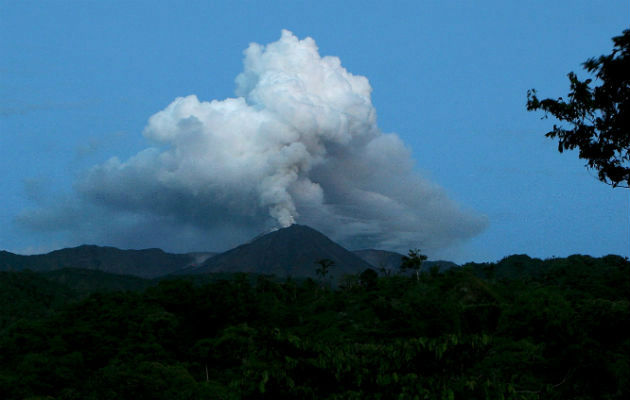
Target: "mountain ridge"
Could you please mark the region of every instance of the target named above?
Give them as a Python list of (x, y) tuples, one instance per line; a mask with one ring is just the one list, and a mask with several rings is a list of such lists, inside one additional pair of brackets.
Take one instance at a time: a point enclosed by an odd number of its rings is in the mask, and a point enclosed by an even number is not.
[[(246, 272), (277, 276), (314, 277), (318, 260), (328, 259), (334, 262), (330, 269), (330, 275), (338, 278), (345, 274), (358, 274), (369, 268), (388, 273), (398, 272), (403, 255), (392, 251), (369, 249), (350, 251), (316, 230), (307, 226), (295, 224), (290, 227), (264, 232), (236, 247), (221, 253), (209, 252), (169, 253), (157, 248), (151, 248), (136, 250), (125, 250), (110, 246), (84, 245), (56, 250), (45, 254), (29, 255), (20, 255), (0, 250), (0, 271), (19, 271), (28, 269), (38, 272), (56, 271), (65, 268), (79, 268), (140, 277), (150, 279), (173, 275), (198, 274), (222, 272)], [(440, 270), (456, 266), (453, 262), (428, 261), (423, 264), (423, 270), (439, 262)]]
[(226, 272), (251, 272), (269, 274), (280, 276), (314, 276), (318, 260), (328, 259), (334, 262), (329, 271), (332, 276), (340, 277), (344, 274), (351, 274), (358, 273), (373, 266), (321, 233), (307, 226), (294, 224), (288, 227), (276, 230), (255, 238), (250, 241), (209, 259), (191, 273)]
[(79, 268), (151, 278), (167, 275), (188, 266), (194, 262), (194, 256), (186, 254), (178, 254), (168, 253), (156, 248), (136, 250), (122, 250), (111, 246), (81, 245), (76, 247), (60, 249), (45, 254), (31, 255), (20, 255), (4, 251), (0, 251), (0, 271), (19, 271), (27, 269), (39, 272), (51, 271), (66, 268)]

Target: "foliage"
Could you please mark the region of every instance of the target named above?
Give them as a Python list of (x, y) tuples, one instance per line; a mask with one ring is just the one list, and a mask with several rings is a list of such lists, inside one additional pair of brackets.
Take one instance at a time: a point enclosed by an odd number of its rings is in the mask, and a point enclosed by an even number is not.
[(419, 273), (422, 267), (423, 262), (427, 260), (427, 255), (421, 254), (419, 249), (410, 249), (407, 256), (402, 256), (402, 261), (400, 267), (401, 271), (411, 270), (415, 272), (417, 280), (419, 280)]
[(555, 125), (545, 136), (552, 138), (558, 138), (558, 151), (578, 148), (580, 158), (587, 160), (587, 165), (597, 170), (599, 179), (615, 187), (621, 185), (626, 187), (630, 185), (630, 30), (625, 30), (621, 35), (613, 38), (614, 48), (611, 54), (589, 59), (583, 64), (585, 69), (601, 82), (600, 86), (591, 87), (592, 79), (581, 80), (572, 72), (568, 74), (570, 82), (570, 91), (566, 102), (562, 97), (556, 100), (549, 98), (540, 100), (533, 89), (528, 92), (527, 110), (531, 111), (540, 110), (545, 111), (545, 118), (548, 114), (569, 125)]
[[(15, 321), (0, 333), (0, 398), (103, 399), (254, 399), (265, 398), (346, 399), (499, 399), (503, 398), (526, 399), (623, 399), (630, 395), (630, 297), (630, 262), (618, 256), (595, 258), (583, 256), (538, 261), (523, 255), (508, 257), (496, 264), (473, 264), (411, 278), (407, 276), (380, 276), (371, 268), (347, 280), (336, 290), (323, 290), (313, 279), (281, 281), (272, 277), (240, 274), (202, 283), (184, 279), (161, 281), (142, 291), (97, 292)], [(54, 289), (41, 280), (42, 275), (20, 272), (10, 282), (22, 281), (20, 288), (37, 287), (44, 293), (68, 291), (55, 283)]]
[(62, 284), (52, 282), (44, 277), (30, 271), (22, 272), (0, 272), (0, 333), (9, 326), (24, 318), (32, 319), (49, 315), (64, 305), (71, 301), (78, 299), (76, 292)]
[(319, 266), (316, 270), (316, 274), (321, 277), (322, 280), (326, 279), (327, 276), (331, 267), (335, 265), (335, 261), (328, 259), (321, 259), (316, 262)]

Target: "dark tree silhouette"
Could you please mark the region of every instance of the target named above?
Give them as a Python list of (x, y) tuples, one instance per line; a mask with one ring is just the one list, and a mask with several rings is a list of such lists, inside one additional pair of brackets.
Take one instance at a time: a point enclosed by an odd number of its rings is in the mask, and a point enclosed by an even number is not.
[(602, 82), (600, 86), (591, 86), (593, 79), (579, 80), (574, 72), (569, 72), (570, 90), (566, 101), (561, 97), (556, 100), (549, 98), (540, 100), (535, 89), (528, 90), (527, 111), (541, 110), (545, 112), (544, 119), (550, 114), (563, 124), (554, 126), (552, 130), (546, 133), (547, 137), (559, 139), (558, 148), (559, 152), (579, 148), (579, 157), (586, 160), (586, 165), (596, 170), (601, 181), (614, 186), (630, 187), (630, 30), (624, 30), (622, 35), (613, 38), (614, 48), (611, 54), (589, 59), (583, 65), (586, 71), (595, 76), (596, 81)]
[(362, 286), (368, 289), (375, 289), (377, 286), (378, 278), (378, 274), (373, 268), (367, 268), (359, 275), (359, 279)]
[(419, 249), (414, 249), (409, 251), (407, 256), (403, 256), (402, 261), (400, 268), (402, 271), (409, 270), (415, 270), (417, 280), (419, 280), (419, 273), (421, 269), (423, 262), (427, 259), (426, 255), (421, 254)]
[(316, 270), (317, 275), (318, 275), (323, 279), (325, 279), (328, 274), (329, 270), (330, 267), (334, 266), (335, 262), (329, 259), (321, 259), (316, 262), (319, 266)]

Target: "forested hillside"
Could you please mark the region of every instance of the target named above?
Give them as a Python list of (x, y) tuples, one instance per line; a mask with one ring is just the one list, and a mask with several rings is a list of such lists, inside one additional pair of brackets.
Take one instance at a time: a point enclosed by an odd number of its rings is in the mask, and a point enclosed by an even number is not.
[(201, 253), (181, 254), (166, 253), (160, 249), (123, 250), (112, 247), (106, 247), (90, 245), (83, 245), (77, 247), (58, 250), (45, 254), (25, 256), (14, 254), (4, 251), (0, 251), (0, 271), (19, 271), (28, 269), (39, 272), (56, 270), (66, 268), (78, 268), (103, 271), (111, 273), (133, 275), (144, 278), (154, 278), (173, 273), (195, 264)]
[[(3, 312), (13, 312), (0, 334), (0, 398), (109, 399), (236, 399), (241, 398), (426, 399), (625, 399), (630, 393), (630, 297), (630, 262), (614, 255), (601, 258), (577, 256), (562, 259), (540, 260), (515, 255), (495, 264), (471, 264), (441, 272), (436, 268), (421, 273), (419, 281), (415, 276), (381, 276), (369, 269), (358, 275), (346, 276), (335, 289), (325, 280), (294, 280), (239, 274), (204, 283), (187, 278), (149, 283), (145, 289), (132, 284), (127, 291), (93, 288), (80, 295), (67, 286), (73, 279), (23, 272), (1, 273), (2, 288), (13, 293), (2, 298)], [(34, 313), (38, 306), (25, 302), (22, 317), (6, 307), (12, 298), (26, 298), (52, 305)]]

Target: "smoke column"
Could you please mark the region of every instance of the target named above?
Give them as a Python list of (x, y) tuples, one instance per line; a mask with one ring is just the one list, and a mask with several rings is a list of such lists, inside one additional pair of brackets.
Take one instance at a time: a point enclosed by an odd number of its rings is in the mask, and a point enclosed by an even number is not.
[[(177, 98), (163, 110), (151, 116), (143, 133), (155, 145), (126, 160), (114, 158), (92, 168), (76, 186), (82, 204), (101, 209), (103, 214), (127, 215), (124, 230), (134, 221), (134, 232), (149, 232), (146, 238), (169, 237), (171, 246), (160, 243), (146, 244), (184, 248), (176, 240), (193, 231), (206, 237), (201, 245), (220, 248), (222, 231), (255, 233), (274, 226), (285, 227), (297, 222), (319, 229), (347, 246), (407, 249), (411, 247), (440, 248), (475, 235), (485, 228), (485, 217), (463, 210), (445, 195), (444, 190), (417, 174), (409, 151), (397, 135), (381, 133), (376, 122), (376, 113), (371, 101), (371, 87), (367, 78), (349, 73), (337, 57), (320, 56), (315, 41), (310, 38), (301, 40), (285, 29), (279, 40), (264, 46), (253, 43), (244, 52), (243, 70), (236, 78), (236, 97), (223, 100), (201, 101), (194, 95)], [(103, 235), (122, 230), (115, 218), (104, 218)]]

